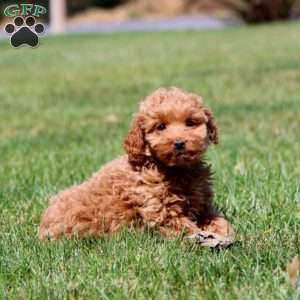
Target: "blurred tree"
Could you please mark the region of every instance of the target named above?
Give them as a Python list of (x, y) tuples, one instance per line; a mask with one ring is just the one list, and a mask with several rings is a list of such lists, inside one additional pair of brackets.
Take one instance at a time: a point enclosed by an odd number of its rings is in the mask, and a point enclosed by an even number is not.
[(294, 16), (297, 16), (299, 11), (299, 0), (217, 0), (221, 3), (226, 7), (230, 9), (247, 22), (252, 23), (269, 22), (271, 21), (288, 19)]

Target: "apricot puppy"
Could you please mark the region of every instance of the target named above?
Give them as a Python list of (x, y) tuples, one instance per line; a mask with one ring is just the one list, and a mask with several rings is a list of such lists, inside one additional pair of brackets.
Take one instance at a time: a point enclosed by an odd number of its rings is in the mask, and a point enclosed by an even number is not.
[(151, 227), (156, 229), (166, 236), (175, 236), (184, 232), (188, 235), (195, 237), (203, 231), (211, 233), (212, 237), (225, 238), (233, 235), (232, 227), (214, 208), (212, 202), (213, 197), (210, 167), (203, 161), (202, 156), (210, 144), (218, 142), (218, 130), (211, 111), (204, 105), (201, 97), (177, 88), (166, 89), (160, 88), (142, 101), (139, 110), (134, 117), (131, 128), (124, 142), (124, 146), (127, 154), (108, 163), (89, 179), (81, 184), (70, 188), (62, 192), (50, 199), (49, 206), (43, 214), (39, 234), (40, 239), (49, 238), (54, 240), (64, 236), (75, 236), (98, 235), (117, 232), (121, 227), (134, 225)]

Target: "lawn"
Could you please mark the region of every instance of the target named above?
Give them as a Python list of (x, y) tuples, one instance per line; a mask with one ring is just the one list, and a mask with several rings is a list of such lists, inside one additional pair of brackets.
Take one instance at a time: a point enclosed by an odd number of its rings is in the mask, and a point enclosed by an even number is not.
[[(43, 38), (41, 47), (34, 50), (25, 48), (14, 51), (5, 40), (0, 45), (0, 299), (231, 299), (300, 299), (300, 288), (293, 290), (290, 286), (285, 270), (287, 263), (300, 252), (300, 50), (300, 23), (214, 31), (155, 33), (93, 34)], [(41, 213), (47, 205), (47, 198), (58, 191), (87, 178), (107, 161), (123, 153), (121, 144), (139, 100), (159, 86), (178, 86), (201, 94), (214, 112), (220, 128), (220, 145), (211, 148), (206, 155), (215, 172), (215, 202), (233, 224), (237, 232), (238, 243), (225, 251), (215, 251), (177, 240), (166, 240), (154, 233), (138, 233), (124, 229), (117, 237), (80, 240), (65, 240), (53, 243), (38, 242), (37, 233)]]

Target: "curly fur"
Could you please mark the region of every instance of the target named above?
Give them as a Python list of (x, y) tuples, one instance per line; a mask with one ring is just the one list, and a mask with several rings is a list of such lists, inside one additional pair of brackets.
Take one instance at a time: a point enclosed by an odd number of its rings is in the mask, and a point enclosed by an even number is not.
[[(41, 239), (48, 237), (55, 239), (65, 236), (76, 236), (97, 235), (116, 232), (123, 226), (138, 225), (142, 227), (151, 227), (156, 229), (166, 236), (173, 236), (185, 232), (192, 234), (202, 229), (207, 229), (225, 236), (232, 231), (231, 225), (214, 210), (212, 203), (211, 169), (201, 158), (210, 143), (218, 143), (218, 130), (212, 113), (203, 103), (201, 97), (177, 88), (159, 89), (142, 101), (138, 112), (134, 117), (131, 128), (124, 142), (124, 146), (127, 154), (108, 163), (84, 183), (70, 188), (53, 197), (43, 215), (39, 233)], [(184, 149), (176, 150), (174, 146), (176, 141), (184, 142)]]

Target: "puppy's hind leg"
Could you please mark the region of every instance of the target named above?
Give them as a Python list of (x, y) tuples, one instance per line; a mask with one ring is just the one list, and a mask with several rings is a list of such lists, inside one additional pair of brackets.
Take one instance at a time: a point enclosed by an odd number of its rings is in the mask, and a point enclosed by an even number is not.
[(66, 205), (62, 198), (50, 204), (50, 205), (46, 210), (42, 217), (39, 233), (39, 239), (43, 240), (44, 239), (56, 240), (60, 238), (64, 235), (68, 237), (75, 236), (73, 237), (79, 236), (77, 237), (88, 235), (95, 235), (99, 233), (101, 225), (95, 216), (93, 209), (87, 206), (81, 205), (78, 203), (71, 205)]

